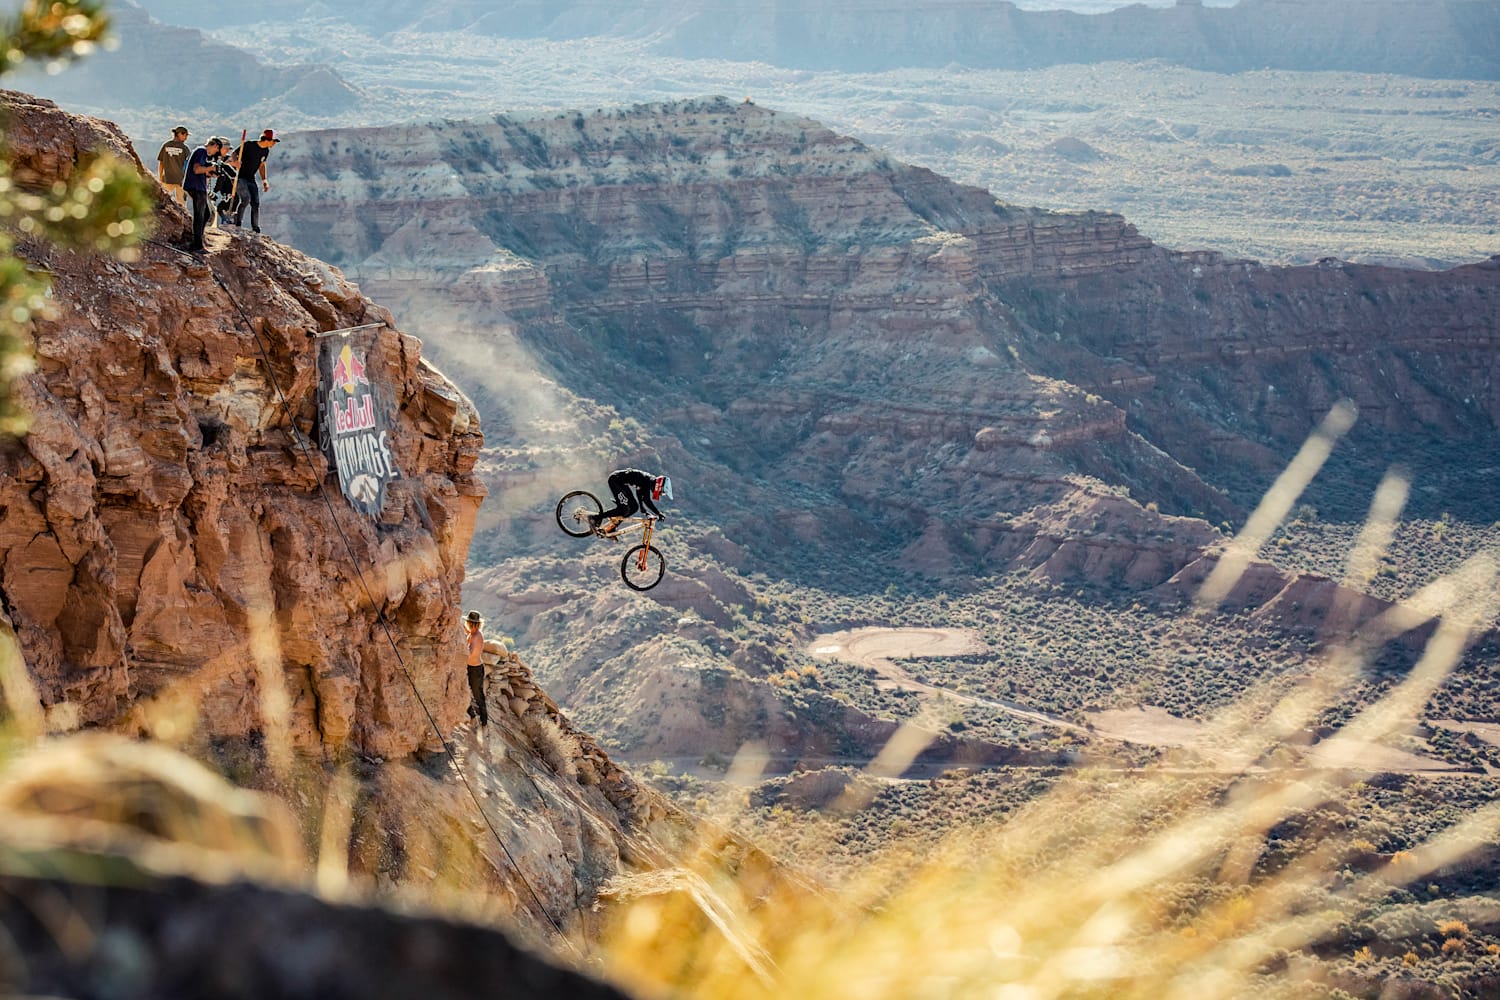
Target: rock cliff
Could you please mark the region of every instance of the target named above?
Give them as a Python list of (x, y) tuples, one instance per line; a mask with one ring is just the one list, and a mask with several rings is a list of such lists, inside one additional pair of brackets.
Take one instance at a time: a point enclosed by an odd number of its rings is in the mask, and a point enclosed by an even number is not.
[[(405, 675), (408, 671), (441, 724), (458, 721), (467, 696), (459, 665), (458, 589), (476, 513), (486, 489), (471, 473), (482, 442), (477, 415), (463, 394), (422, 358), (421, 344), (330, 267), (266, 239), (237, 239), (202, 260), (152, 243), (126, 264), (27, 247), (28, 264), (53, 277), (53, 313), (34, 327), (37, 370), (21, 386), (35, 423), (28, 437), (4, 445), (0, 501), (0, 579), (7, 622), (15, 629), (54, 727), (120, 723), (140, 702), (188, 692), (207, 732), (230, 737), (265, 728), (268, 691), (286, 687), (286, 728), (295, 746), (402, 757), (435, 739)], [(341, 497), (315, 445), (317, 371), (314, 334), (373, 322), (380, 361), (370, 377), (389, 388), (393, 412), (391, 449), (402, 472), (377, 520), (361, 517)], [(129, 157), (124, 138), (112, 127), (6, 92), (3, 105), (16, 182), (48, 185), (96, 147)], [(181, 238), (186, 216), (163, 202), (162, 236)]]
[[(171, 248), (187, 236), (186, 214), (162, 200), (157, 235), (130, 260), (114, 261), (22, 244), (27, 265), (52, 277), (52, 308), (32, 329), (37, 369), (19, 383), (33, 428), (0, 449), (0, 628), (16, 635), (48, 731), (111, 730), (188, 746), (291, 805), (306, 826), (339, 794), (351, 799), (346, 868), (361, 884), (459, 891), (544, 936), (558, 926), (587, 935), (600, 919), (590, 908), (609, 879), (665, 864), (672, 845), (697, 835), (695, 824), (640, 784), (567, 716), (497, 637), (485, 643), (491, 725), (464, 723), (469, 697), (458, 617), (465, 562), (486, 488), (474, 470), (483, 442), (478, 415), (466, 395), (425, 359), (422, 345), (334, 268), (262, 236), (210, 234), (210, 254), (196, 258)], [(387, 392), (391, 453), (401, 474), (374, 518), (354, 511), (318, 446), (316, 336), (357, 326), (373, 326), (364, 376)], [(16, 92), (0, 91), (13, 179), (22, 187), (51, 184), (97, 149), (130, 156), (119, 129)], [(81, 734), (37, 753), (41, 787), (77, 779), (80, 801), (107, 800), (129, 786), (171, 813), (174, 764), (139, 773), (153, 746)], [(330, 792), (330, 777), (347, 769), (357, 777), (348, 790)], [(25, 800), (45, 812), (53, 800), (42, 794)], [(744, 843), (735, 852), (774, 867)]]

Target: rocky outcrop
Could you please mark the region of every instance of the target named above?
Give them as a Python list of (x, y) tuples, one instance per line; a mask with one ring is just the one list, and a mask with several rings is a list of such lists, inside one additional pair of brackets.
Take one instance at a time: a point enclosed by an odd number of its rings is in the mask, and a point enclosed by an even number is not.
[[(20, 387), (34, 418), (32, 432), (0, 453), (0, 595), (54, 729), (121, 722), (144, 701), (178, 700), (205, 732), (228, 738), (281, 726), (296, 747), (401, 757), (436, 741), (412, 684), (440, 723), (452, 727), (466, 703), (457, 615), (458, 589), (483, 486), (471, 473), (482, 441), (477, 414), (462, 393), (422, 358), (421, 345), (333, 268), (268, 240), (240, 236), (202, 260), (150, 243), (128, 264), (27, 246), (27, 264), (53, 276), (53, 313), (34, 325), (37, 370)], [(316, 334), (364, 324), (376, 324), (369, 376), (387, 391), (391, 407), (391, 450), (403, 475), (374, 521), (350, 509), (317, 446)], [(16, 183), (38, 186), (66, 176), (79, 158), (100, 147), (129, 157), (124, 137), (107, 124), (64, 114), (52, 105), (6, 93), (2, 106)], [(162, 204), (160, 236), (181, 238), (186, 221), (181, 210)]]
[(524, 730), (528, 720), (541, 720), (545, 726), (554, 727), (558, 735), (541, 740), (541, 757), (554, 772), (575, 778), (580, 785), (598, 788), (619, 814), (641, 824), (665, 818), (665, 803), (660, 797), (646, 790), (625, 770), (617, 765), (590, 734), (576, 726), (536, 682), (526, 664), (497, 641), (491, 640), (486, 643), (484, 658), (487, 676), (487, 696), (496, 708), (510, 711)]
[[(346, 809), (345, 853), (350, 881), (367, 887), (433, 886), (474, 894), (540, 933), (597, 931), (593, 904), (610, 879), (662, 865), (669, 846), (695, 837), (694, 823), (630, 776), (536, 684), (528, 667), (496, 638), (486, 643), (490, 726), (464, 725), (469, 696), (458, 617), (459, 587), (485, 488), (474, 472), (483, 439), (474, 405), (423, 357), (423, 345), (333, 268), (263, 237), (214, 235), (205, 258), (172, 250), (188, 223), (180, 208), (160, 203), (157, 236), (128, 261), (107, 260), (25, 245), (27, 264), (52, 276), (52, 311), (33, 326), (37, 370), (19, 383), (33, 428), (0, 450), (0, 628), (17, 637), (39, 705), (37, 729), (90, 731), (41, 742), (16, 774), (0, 775), (0, 872), (22, 833), (45, 824), (45, 849), (141, 845), (142, 825), (153, 862), (202, 849), (236, 864), (269, 853), (254, 875), (297, 883), (308, 875), (300, 836), (283, 803), (316, 826), (318, 813)], [(490, 932), (403, 920), (246, 885), (220, 889), (175, 881), (146, 890), (92, 895), (111, 910), (110, 932), (129, 942), (147, 984), (136, 995), (185, 995), (201, 987), (211, 934), (159, 939), (151, 928), (196, 921), (229, 938), (235, 921), (264, 919), (400, 948), (415, 936), (434, 960), (446, 943), (500, 941)], [(369, 325), (365, 373), (389, 401), (390, 450), (401, 473), (375, 517), (355, 512), (318, 446), (317, 335)], [(1, 92), (14, 179), (24, 187), (51, 184), (96, 150), (131, 155), (118, 129), (19, 94)], [(191, 747), (283, 801), (242, 795), (160, 746), (96, 732), (109, 729)], [(49, 958), (18, 979), (0, 957), (0, 983), (60, 990), (99, 972), (94, 964), (72, 965)], [(566, 978), (501, 947), (495, 966), (534, 976), (538, 989), (568, 990)], [(266, 972), (260, 991), (301, 995), (259, 951), (243, 955)], [(473, 964), (445, 972), (455, 995), (468, 995)], [(29, 941), (33, 928), (16, 912), (0, 912), (0, 922)], [(326, 950), (328, 977), (349, 949)], [(339, 995), (315, 977), (317, 995)]]

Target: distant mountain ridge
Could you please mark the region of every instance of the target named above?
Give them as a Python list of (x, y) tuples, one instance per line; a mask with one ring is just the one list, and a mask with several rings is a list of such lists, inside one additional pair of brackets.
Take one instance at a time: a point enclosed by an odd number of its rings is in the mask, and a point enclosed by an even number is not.
[[(261, 104), (272, 109), (289, 107), (310, 115), (340, 113), (360, 99), (359, 92), (328, 66), (315, 64), (272, 65), (243, 50), (208, 38), (198, 29), (157, 22), (143, 7), (129, 1), (110, 4), (111, 30), (119, 45), (78, 62), (67, 73), (51, 75), (36, 67), (23, 68), (11, 78), (20, 89), (42, 91), (49, 99), (113, 113), (113, 107), (159, 107), (178, 119), (186, 109), (208, 109), (217, 114), (230, 114)], [(200, 119), (194, 118), (195, 142), (205, 138)]]
[(1500, 79), (1500, 6), (1485, 0), (1244, 0), (1233, 8), (1207, 7), (1197, 0), (1181, 0), (1173, 7), (1128, 6), (1098, 14), (1024, 10), (1008, 0), (948, 0), (942, 3), (906, 4), (883, 0), (856, 0), (830, 5), (800, 0), (720, 0), (685, 3), (649, 0), (603, 5), (586, 0), (489, 2), (462, 0), (421, 5), (331, 0), (312, 6), (269, 0), (252, 8), (213, 7), (176, 0), (146, 0), (145, 6), (163, 20), (206, 27), (308, 17), (338, 17), (374, 32), (460, 30), (510, 38), (652, 37), (662, 55), (756, 61), (797, 68), (855, 71), (956, 64), (977, 68), (1024, 69), (1060, 64), (1157, 59), (1191, 68), (1226, 73), (1263, 69), (1392, 73), (1437, 78)]
[(663, 47), (672, 54), (760, 60), (809, 69), (870, 70), (955, 63), (976, 68), (1025, 69), (1061, 64), (1157, 59), (1196, 69), (1228, 73), (1261, 69), (1395, 73), (1426, 77), (1492, 79), (1500, 75), (1500, 5), (1473, 0), (1244, 0), (1233, 8), (1208, 8), (1189, 0), (1167, 9), (1133, 5), (1093, 16), (1066, 11), (1025, 11), (1004, 0), (940, 4), (936, 10), (869, 0), (823, 8), (795, 0), (731, 0), (742, 28), (726, 35), (701, 14), (677, 30)]

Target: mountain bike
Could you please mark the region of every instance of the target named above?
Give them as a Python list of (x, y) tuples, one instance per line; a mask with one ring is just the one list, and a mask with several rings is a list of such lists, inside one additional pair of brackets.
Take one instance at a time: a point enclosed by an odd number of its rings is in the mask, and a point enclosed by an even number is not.
[(580, 538), (592, 535), (617, 541), (638, 531), (642, 534), (641, 542), (628, 549), (622, 558), (620, 566), (621, 576), (626, 585), (637, 591), (646, 591), (656, 586), (664, 576), (665, 560), (659, 549), (651, 546), (656, 516), (643, 515), (622, 519), (611, 528), (593, 527), (589, 516), (601, 514), (604, 509), (599, 499), (587, 491), (575, 490), (565, 495), (557, 504), (556, 516), (559, 527), (571, 537)]

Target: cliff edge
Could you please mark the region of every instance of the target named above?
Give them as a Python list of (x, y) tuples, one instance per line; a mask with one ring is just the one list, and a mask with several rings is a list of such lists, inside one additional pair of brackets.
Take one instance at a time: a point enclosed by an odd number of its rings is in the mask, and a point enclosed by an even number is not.
[[(270, 240), (243, 234), (201, 260), (161, 242), (147, 243), (131, 263), (23, 246), (28, 266), (52, 275), (52, 314), (34, 325), (35, 372), (21, 382), (21, 396), (35, 418), (30, 435), (0, 447), (0, 610), (17, 635), (53, 730), (126, 722), (145, 703), (183, 693), (201, 730), (223, 738), (264, 729), (269, 692), (280, 683), (286, 690), (285, 723), (293, 746), (403, 756), (436, 741), (405, 671), (445, 731), (461, 718), (467, 699), (457, 617), (465, 557), (484, 487), (471, 473), (482, 442), (477, 414), (462, 392), (422, 358), (421, 346), (333, 268)], [(317, 334), (374, 324), (368, 376), (387, 390), (391, 452), (403, 477), (392, 484), (377, 518), (359, 516), (339, 494), (328, 463), (317, 447)], [(64, 178), (92, 148), (132, 157), (125, 137), (109, 123), (69, 115), (49, 103), (5, 91), (0, 97), (17, 184), (39, 186)], [(189, 221), (182, 210), (162, 201), (159, 237), (180, 238)], [(270, 650), (257, 668), (257, 642)]]

